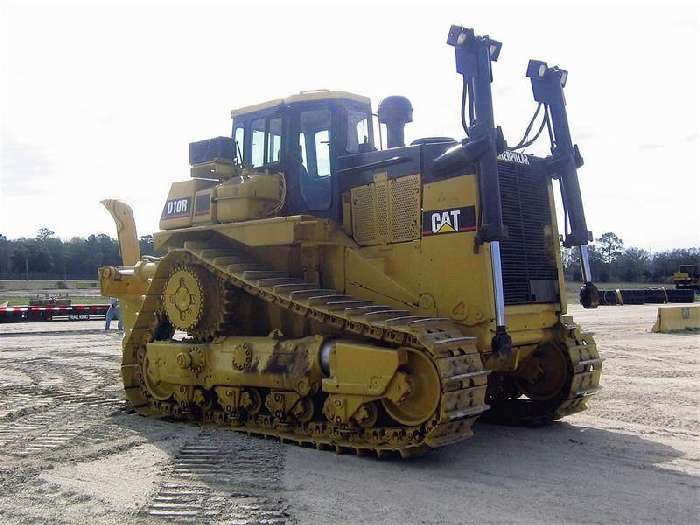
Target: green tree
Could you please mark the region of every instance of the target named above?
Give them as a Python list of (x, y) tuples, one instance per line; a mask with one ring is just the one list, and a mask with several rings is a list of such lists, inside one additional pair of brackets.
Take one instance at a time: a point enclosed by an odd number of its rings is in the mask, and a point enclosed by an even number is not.
[(623, 253), (619, 255), (611, 265), (611, 270), (614, 280), (618, 281), (637, 282), (641, 282), (649, 278), (650, 272), (647, 270), (652, 256), (646, 251), (640, 248), (632, 247), (626, 249)]
[(608, 282), (610, 279), (610, 274), (608, 266), (604, 261), (602, 253), (597, 245), (594, 244), (589, 246), (589, 263), (594, 281)]
[(612, 232), (605, 232), (596, 241), (596, 247), (600, 254), (603, 264), (609, 264), (622, 254), (624, 248), (624, 244), (622, 239)]
[(561, 259), (564, 273), (567, 280), (572, 281), (581, 281), (580, 260), (578, 249), (562, 247), (561, 250)]
[(47, 228), (40, 228), (37, 232), (36, 239), (40, 241), (44, 241), (51, 237), (55, 234), (55, 232)]
[(150, 235), (144, 235), (139, 238), (139, 242), (140, 252), (141, 255), (151, 255), (151, 256), (155, 255), (153, 236), (149, 234)]
[(12, 248), (12, 241), (8, 240), (6, 236), (0, 234), (0, 274), (7, 273), (10, 271), (11, 264)]

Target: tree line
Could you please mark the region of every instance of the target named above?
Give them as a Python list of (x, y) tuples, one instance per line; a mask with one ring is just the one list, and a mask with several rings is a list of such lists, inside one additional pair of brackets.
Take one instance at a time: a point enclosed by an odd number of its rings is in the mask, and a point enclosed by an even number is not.
[[(56, 237), (54, 232), (42, 227), (34, 238), (9, 239), (0, 233), (0, 279), (46, 279), (50, 280), (83, 279), (97, 279), (97, 269), (101, 266), (117, 266), (122, 263), (117, 240), (105, 234), (90, 235), (86, 238), (74, 237), (66, 242)], [(151, 235), (140, 236), (139, 244), (143, 255), (154, 255), (153, 239)]]
[[(118, 266), (121, 262), (117, 240), (105, 234), (90, 235), (86, 238), (76, 237), (64, 242), (47, 228), (41, 228), (34, 238), (9, 239), (0, 233), (0, 279), (97, 279), (97, 267), (109, 265)], [(589, 250), (592, 271), (595, 282), (642, 282), (659, 283), (668, 282), (681, 264), (700, 264), (700, 248), (678, 249), (653, 253), (636, 247), (625, 247), (623, 240), (613, 232), (606, 232), (594, 241)], [(562, 260), (567, 280), (577, 281), (581, 279), (578, 250), (562, 248)], [(141, 254), (154, 255), (153, 239), (151, 235), (140, 236)]]
[[(589, 256), (594, 282), (634, 282), (665, 283), (670, 282), (673, 273), (678, 271), (680, 265), (691, 264), (700, 265), (700, 248), (676, 249), (658, 252), (650, 252), (637, 247), (625, 247), (623, 240), (613, 232), (605, 232), (589, 248)], [(581, 281), (580, 257), (577, 249), (562, 248), (562, 261), (566, 279), (572, 281)]]

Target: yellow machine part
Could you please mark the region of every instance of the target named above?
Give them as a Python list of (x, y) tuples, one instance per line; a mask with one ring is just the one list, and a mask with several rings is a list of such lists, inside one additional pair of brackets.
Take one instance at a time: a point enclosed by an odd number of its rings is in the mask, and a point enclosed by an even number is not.
[(700, 304), (693, 306), (681, 306), (659, 307), (656, 321), (652, 328), (652, 332), (663, 333), (669, 333), (693, 330), (700, 330)]
[(217, 385), (263, 387), (297, 392), (301, 395), (308, 395), (311, 389), (320, 385), (321, 377), (319, 357), (322, 338), (313, 336), (294, 340), (269, 337), (222, 337), (210, 343), (196, 343), (156, 341), (147, 344), (147, 354), (151, 363), (148, 377), (158, 384), (169, 385), (199, 385), (209, 389)]
[(161, 215), (160, 226), (162, 230), (179, 229), (201, 224), (229, 223), (273, 216), (281, 207), (285, 200), (286, 188), (284, 177), (279, 174), (248, 174), (243, 171), (240, 176), (230, 177), (220, 182), (207, 179), (193, 178), (189, 180), (176, 182), (171, 185), (167, 200)]
[(280, 175), (251, 175), (242, 180), (233, 179), (216, 186), (212, 198), (216, 205), (216, 221), (221, 223), (247, 220), (274, 215), (284, 201), (284, 194), (286, 190), (284, 184), (284, 178)]
[(122, 261), (125, 266), (133, 266), (140, 260), (140, 249), (132, 208), (127, 204), (115, 199), (106, 199), (101, 202), (109, 212), (116, 224)]

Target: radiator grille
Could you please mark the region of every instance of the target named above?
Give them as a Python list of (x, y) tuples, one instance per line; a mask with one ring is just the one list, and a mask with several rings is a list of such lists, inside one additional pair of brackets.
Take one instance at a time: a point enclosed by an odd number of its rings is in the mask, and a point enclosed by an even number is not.
[(375, 192), (373, 192), (371, 186), (362, 186), (357, 188), (352, 188), (352, 214), (354, 238), (361, 245), (372, 244), (378, 238), (375, 217)]
[(375, 220), (378, 239), (382, 240), (386, 239), (388, 230), (388, 219), (389, 215), (388, 210), (388, 181), (385, 180), (374, 183), (374, 202)]
[(379, 178), (376, 182), (351, 189), (353, 235), (356, 242), (362, 246), (392, 243), (405, 242), (420, 238), (420, 194), (421, 184), (419, 175), (410, 175), (394, 179)]
[(557, 267), (555, 257), (552, 251), (552, 230), (551, 213), (546, 178), (527, 165), (499, 160), (498, 167), (504, 225), (508, 228), (509, 239), (501, 242), (501, 258), (505, 300), (505, 304), (519, 304), (539, 302), (557, 302), (559, 296)]
[(391, 221), (390, 230), (391, 242), (406, 242), (420, 237), (420, 210), (421, 206), (420, 195), (420, 177), (417, 175), (412, 175), (399, 178), (392, 181), (391, 192)]

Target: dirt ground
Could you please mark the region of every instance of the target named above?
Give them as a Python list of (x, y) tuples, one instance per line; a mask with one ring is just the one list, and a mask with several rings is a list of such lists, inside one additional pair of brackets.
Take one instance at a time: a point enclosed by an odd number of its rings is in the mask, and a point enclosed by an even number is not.
[(577, 321), (595, 334), (605, 360), (603, 390), (593, 401), (590, 410), (544, 428), (532, 429), (477, 425), (474, 439), (413, 460), (381, 460), (305, 449), (218, 429), (142, 419), (124, 404), (118, 378), (120, 336), (116, 331), (104, 332), (99, 322), (0, 324), (0, 523), (157, 523), (169, 520), (239, 524), (256, 523), (630, 523), (651, 522), (696, 523), (700, 522), (700, 390), (700, 335), (669, 335), (649, 333), (657, 307), (647, 305), (601, 308), (593, 312), (571, 307)]

